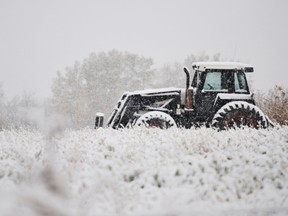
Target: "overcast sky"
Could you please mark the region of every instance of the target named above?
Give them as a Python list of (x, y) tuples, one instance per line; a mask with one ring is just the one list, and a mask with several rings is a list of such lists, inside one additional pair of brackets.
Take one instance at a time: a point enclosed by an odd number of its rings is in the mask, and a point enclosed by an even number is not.
[(270, 88), (277, 83), (287, 87), (288, 76), (287, 61), (288, 39), (288, 1), (282, 0), (233, 0), (101, 0), (0, 0), (0, 78), (7, 96), (19, 95), (24, 90), (35, 93), (36, 97), (49, 96), (52, 79), (58, 70), (63, 71), (66, 66), (72, 66), (76, 60), (81, 61), (92, 52), (108, 51), (114, 49), (131, 52), (153, 58), (157, 67), (165, 63), (184, 60), (187, 55), (204, 52), (211, 55), (219, 52), (224, 60), (236, 60), (255, 65), (255, 72), (253, 76), (255, 86), (260, 89)]

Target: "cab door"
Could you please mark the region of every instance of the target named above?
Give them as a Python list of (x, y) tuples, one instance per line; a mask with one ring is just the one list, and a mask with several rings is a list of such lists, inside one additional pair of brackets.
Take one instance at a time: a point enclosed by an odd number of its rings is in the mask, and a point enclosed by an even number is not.
[(197, 109), (196, 109), (199, 120), (205, 121), (214, 114), (213, 106), (218, 93), (228, 93), (229, 91), (229, 87), (228, 82), (230, 79), (228, 73), (223, 71), (224, 70), (214, 70), (216, 71), (211, 71), (203, 72), (202, 75), (201, 79), (202, 81), (199, 86), (197, 94), (196, 93), (195, 98), (197, 105)]

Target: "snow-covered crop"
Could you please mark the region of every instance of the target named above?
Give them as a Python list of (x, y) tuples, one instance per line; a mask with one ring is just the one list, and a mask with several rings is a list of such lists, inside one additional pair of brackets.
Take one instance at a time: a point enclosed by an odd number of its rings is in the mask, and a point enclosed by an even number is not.
[(49, 215), (53, 216), (60, 215), (164, 215), (186, 216), (195, 215), (288, 215), (288, 127), (276, 127), (268, 130), (243, 129), (218, 132), (212, 129), (203, 128), (186, 130), (177, 128), (167, 130), (153, 129), (114, 130), (101, 128), (97, 130), (85, 129), (77, 131), (67, 131), (50, 136), (44, 136), (40, 132), (24, 130), (0, 132), (0, 215)]

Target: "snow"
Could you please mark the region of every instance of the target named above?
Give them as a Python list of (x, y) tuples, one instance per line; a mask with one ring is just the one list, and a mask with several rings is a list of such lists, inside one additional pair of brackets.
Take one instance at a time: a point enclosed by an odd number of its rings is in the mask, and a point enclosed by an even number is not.
[(0, 132), (0, 215), (68, 215), (168, 215), (182, 216), (195, 215), (278, 215), (288, 215), (288, 127), (277, 127), (267, 130), (243, 129), (218, 132), (212, 129), (202, 128), (188, 130), (176, 128), (166, 130), (154, 129), (146, 129), (114, 130), (101, 128), (97, 130), (87, 129), (76, 131), (71, 130), (45, 135), (38, 131), (21, 130)]
[(249, 68), (253, 69), (253, 66), (251, 65), (238, 62), (196, 62), (192, 64), (192, 67), (195, 71), (195, 68), (200, 71), (204, 71), (207, 69), (220, 69), (233, 70), (235, 69), (239, 70), (243, 69), (244, 70), (245, 68)]
[(170, 88), (166, 88), (152, 89), (148, 89), (142, 90), (131, 92), (132, 95), (136, 94), (145, 95), (154, 94), (158, 94), (163, 93), (170, 94), (177, 91), (181, 91), (183, 89), (172, 87), (168, 87)]
[[(252, 94), (235, 94), (231, 93), (227, 94), (223, 93), (219, 93), (219, 95), (218, 93), (214, 103), (215, 105), (215, 103), (218, 99), (219, 98), (223, 100), (251, 100), (253, 99)], [(205, 91), (207, 91), (206, 89)]]
[(96, 116), (103, 117), (104, 117), (104, 114), (100, 112), (98, 112), (97, 111)]

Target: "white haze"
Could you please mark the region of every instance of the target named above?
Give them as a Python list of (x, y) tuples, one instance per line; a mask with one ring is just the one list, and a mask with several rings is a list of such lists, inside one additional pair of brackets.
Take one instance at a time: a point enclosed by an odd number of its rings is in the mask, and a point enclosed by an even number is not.
[[(215, 1), (185, 0), (173, 1), (159, 0), (155, 1), (149, 0), (125, 0), (121, 1), (113, 0), (104, 1), (80, 0), (45, 1), (31, 0), (22, 1), (16, 0), (1, 0), (0, 5), (0, 26), (1, 30), (0, 39), (0, 80), (3, 84), (6, 96), (20, 95), (23, 90), (35, 93), (37, 97), (51, 96), (50, 86), (57, 70), (63, 71), (65, 67), (73, 65), (76, 60), (81, 61), (92, 52), (108, 51), (112, 49), (131, 52), (153, 58), (156, 68), (168, 62), (183, 61), (187, 55), (205, 52), (210, 55), (221, 53), (222, 60), (237, 60), (255, 65), (256, 72), (253, 76), (255, 87), (259, 89), (269, 89), (275, 84), (286, 85), (288, 76), (285, 70), (285, 65), (288, 46), (288, 15), (286, 11), (288, 4), (285, 0), (274, 1), (246, 0), (231, 1), (225, 0)], [(175, 71), (175, 73), (182, 73), (182, 71)]]

